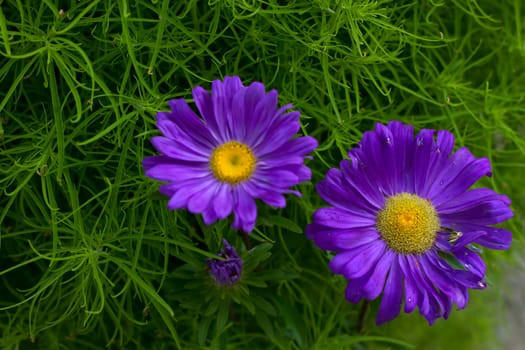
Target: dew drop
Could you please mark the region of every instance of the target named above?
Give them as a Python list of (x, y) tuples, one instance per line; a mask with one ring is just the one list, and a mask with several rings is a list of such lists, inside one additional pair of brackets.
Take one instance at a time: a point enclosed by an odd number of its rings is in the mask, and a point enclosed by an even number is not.
[(408, 303), (411, 303), (412, 302), (412, 298), (409, 297), (407, 300)]
[(391, 145), (391, 139), (392, 138), (388, 137), (386, 139), (386, 144)]
[(442, 180), (440, 180), (439, 185), (444, 185), (444, 181)]
[(469, 270), (471, 269), (469, 268), (473, 267), (469, 264), (464, 264), (464, 267)]
[(481, 288), (485, 288), (487, 286), (485, 282), (483, 281), (479, 281), (478, 284)]
[(417, 146), (422, 146), (423, 144), (423, 139), (422, 138), (418, 138), (417, 141)]
[(472, 244), (470, 244), (469, 243), (468, 248), (475, 252), (479, 254), (482, 254), (483, 252), (484, 251), (480, 248)]

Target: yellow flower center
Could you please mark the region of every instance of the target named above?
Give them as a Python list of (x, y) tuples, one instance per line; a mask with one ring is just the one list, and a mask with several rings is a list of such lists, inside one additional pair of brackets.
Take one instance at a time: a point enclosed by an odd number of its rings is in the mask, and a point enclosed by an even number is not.
[(437, 233), (440, 228), (439, 218), (435, 209), (429, 200), (424, 199), (416, 195), (407, 193), (401, 193), (392, 196), (386, 199), (385, 207), (379, 213), (377, 217), (377, 228), (384, 240), (390, 248), (399, 253), (406, 254), (419, 254), (423, 253), (431, 248), (435, 241)]
[(256, 159), (250, 147), (242, 143), (235, 141), (229, 141), (215, 148), (210, 159), (210, 166), (213, 174), (218, 180), (232, 184), (237, 184), (250, 178), (255, 169)]

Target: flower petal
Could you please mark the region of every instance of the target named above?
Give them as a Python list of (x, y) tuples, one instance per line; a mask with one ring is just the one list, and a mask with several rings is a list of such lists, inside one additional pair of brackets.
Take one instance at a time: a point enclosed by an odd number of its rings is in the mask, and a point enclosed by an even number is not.
[(406, 313), (411, 313), (422, 300), (421, 294), (418, 290), (417, 285), (411, 274), (409, 265), (404, 255), (399, 257), (399, 261), (400, 267), (404, 277), (405, 304), (404, 311)]
[(368, 273), (374, 266), (383, 255), (387, 248), (385, 243), (381, 240), (378, 240), (372, 243), (363, 245), (364, 249), (355, 248), (351, 251), (358, 253), (351, 257), (349, 262), (342, 270), (342, 274), (348, 279), (355, 279), (360, 277)]
[(214, 198), (213, 207), (218, 219), (222, 219), (228, 216), (232, 212), (233, 208), (233, 197), (231, 193), (230, 186), (221, 183)]
[(190, 197), (203, 190), (213, 185), (214, 181), (208, 178), (202, 180), (200, 179), (192, 180), (188, 181), (185, 185), (180, 187), (174, 191), (168, 203), (168, 208), (172, 210), (179, 209), (187, 206), (189, 201)]
[(238, 190), (234, 192), (236, 195), (236, 201), (234, 205), (234, 214), (235, 212), (233, 227), (235, 229), (243, 230), (244, 232), (249, 233), (253, 230), (256, 221), (257, 211), (256, 205), (254, 199), (250, 196), (243, 190)]
[(151, 139), (151, 141), (156, 150), (165, 155), (171, 158), (179, 160), (191, 161), (198, 162), (208, 162), (211, 154), (211, 149), (190, 148), (183, 143), (178, 142), (165, 137), (160, 136), (156, 136)]
[(481, 278), (485, 275), (486, 270), (486, 266), (483, 260), (474, 252), (466, 248), (462, 248), (454, 252), (456, 259), (460, 261), (467, 270), (475, 274)]
[(214, 139), (208, 129), (200, 118), (192, 110), (184, 99), (176, 99), (168, 101), (168, 104), (173, 112), (170, 115), (162, 112), (157, 115), (158, 120), (160, 121), (167, 117), (178, 126), (183, 133), (189, 138), (196, 140), (203, 146), (212, 147)]
[(382, 257), (378, 260), (373, 272), (368, 278), (366, 282), (363, 287), (363, 293), (364, 297), (368, 300), (372, 300), (376, 298), (380, 295), (383, 290), (385, 283), (386, 278), (391, 266), (396, 263), (395, 261), (397, 258), (396, 253), (388, 249), (386, 249)]
[(433, 203), (436, 207), (464, 193), (480, 178), (485, 175), (490, 176), (491, 172), (489, 160), (485, 158), (476, 159), (467, 148), (459, 148), (444, 168), (439, 171), (439, 175), (429, 190), (429, 195)]
[(395, 260), (390, 269), (390, 271), (385, 284), (384, 291), (376, 320), (377, 325), (387, 322), (395, 318), (399, 313), (402, 302), (402, 274), (398, 262)]
[(306, 227), (306, 233), (308, 238), (312, 239), (317, 246), (322, 249), (340, 251), (349, 250), (365, 244), (371, 243), (380, 239), (379, 233), (375, 229), (371, 228), (343, 229), (336, 229), (319, 224), (314, 222)]
[(334, 207), (326, 207), (319, 209), (313, 213), (313, 221), (319, 224), (328, 226), (330, 227), (347, 229), (363, 227), (375, 227), (376, 223), (375, 218), (368, 216), (363, 216), (357, 215), (353, 212), (338, 208)]

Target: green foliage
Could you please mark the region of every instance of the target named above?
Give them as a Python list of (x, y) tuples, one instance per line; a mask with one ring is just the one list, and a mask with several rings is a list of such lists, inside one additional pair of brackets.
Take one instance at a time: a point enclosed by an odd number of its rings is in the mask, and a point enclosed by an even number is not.
[[(401, 120), (422, 128), (443, 128), (455, 132), (459, 146), (468, 146), (476, 155), (491, 158), (494, 176), (481, 184), (510, 195), (517, 216), (508, 225), (518, 241), (523, 239), (525, 155), (524, 99), (525, 73), (525, 11), (520, 0), (435, 0), (411, 1), (331, 0), (257, 1), (241, 0), (179, 1), (159, 0), (117, 1), (2, 0), (0, 6), (0, 346), (5, 349), (102, 349), (107, 347), (129, 349), (271, 349), (339, 349), (478, 348), (494, 337), (495, 308), (485, 306), (487, 300), (499, 300), (498, 283), (504, 272), (497, 268), (505, 253), (486, 253), (493, 290), (472, 292), (474, 304), (429, 329), (422, 317), (408, 314), (381, 328), (374, 325), (374, 312), (363, 313), (367, 306), (350, 304), (344, 300), (344, 279), (331, 274), (326, 265), (329, 257), (304, 238), (303, 230), (313, 210), (322, 205), (313, 188), (376, 121)], [(226, 75), (240, 75), (244, 82), (259, 81), (279, 91), (280, 104), (291, 103), (302, 112), (303, 133), (316, 137), (321, 143), (309, 164), (314, 174), (312, 182), (300, 185), (303, 198), (287, 198), (287, 209), (278, 210), (260, 205), (257, 229), (249, 238), (231, 230), (227, 220), (208, 227), (187, 212), (165, 210), (166, 200), (157, 193), (158, 184), (144, 176), (140, 161), (154, 152), (148, 140), (155, 134), (154, 113), (167, 109), (166, 100), (182, 97), (191, 99), (190, 89)], [(219, 250), (222, 236), (237, 246), (246, 264), (240, 283), (230, 289), (213, 285), (204, 262)]]

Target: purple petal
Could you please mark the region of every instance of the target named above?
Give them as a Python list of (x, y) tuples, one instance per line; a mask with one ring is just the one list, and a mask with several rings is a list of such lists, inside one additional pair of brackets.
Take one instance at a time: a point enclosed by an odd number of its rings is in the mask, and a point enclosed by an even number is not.
[(281, 194), (277, 192), (264, 191), (259, 195), (261, 196), (255, 197), (260, 199), (265, 203), (271, 206), (278, 208), (282, 208), (286, 207), (286, 201), (285, 197)]
[[(292, 138), (298, 130), (294, 133), (289, 135), (283, 134), (283, 128), (290, 131), (290, 125), (295, 125), (298, 121), (299, 113), (297, 112), (292, 118), (288, 114), (280, 115), (276, 113), (277, 103), (277, 91), (271, 90), (262, 98), (258, 102), (253, 112), (249, 128), (251, 130), (257, 130), (257, 133), (251, 133), (246, 140), (257, 152), (257, 154), (267, 154), (266, 147), (272, 147), (277, 148), (285, 142)], [(290, 104), (285, 107), (291, 107)], [(276, 133), (280, 131), (279, 136)]]
[(404, 277), (405, 297), (405, 301), (404, 312), (411, 313), (416, 307), (420, 301), (422, 301), (417, 287), (417, 283), (413, 280), (412, 275), (410, 271), (410, 267), (404, 255), (402, 255), (398, 258), (399, 260), (400, 267)]
[(512, 233), (506, 229), (500, 228), (487, 228), (487, 234), (477, 239), (476, 243), (491, 249), (502, 250), (510, 249), (509, 248), (512, 241)]
[(191, 196), (207, 188), (211, 187), (215, 181), (208, 178), (203, 180), (199, 179), (189, 181), (175, 191), (168, 202), (168, 208), (172, 210), (179, 209), (186, 207)]
[(413, 152), (414, 132), (412, 125), (406, 125), (398, 121), (390, 121), (387, 126), (390, 129), (393, 136), (392, 146), (394, 147), (395, 157), (393, 164), (395, 176), (393, 180), (393, 191), (397, 193), (402, 192), (414, 193), (414, 176), (412, 170), (414, 166)]
[(368, 198), (363, 197), (351, 188), (344, 186), (341, 182), (341, 172), (337, 169), (330, 169), (326, 176), (326, 180), (321, 181), (316, 185), (316, 189), (319, 195), (327, 202), (333, 206), (365, 214), (368, 213), (373, 215), (377, 214), (378, 209), (367, 200)]
[(429, 197), (429, 193), (432, 186), (440, 175), (442, 170), (450, 161), (449, 157), (453, 149), (454, 141), (454, 137), (450, 132), (443, 130), (438, 131), (437, 139), (435, 143), (433, 141), (434, 130), (429, 130), (423, 129), (416, 138), (416, 146), (415, 155), (418, 159), (415, 163), (414, 167), (416, 180), (416, 193), (425, 198)]
[(348, 264), (346, 264), (342, 272), (346, 279), (353, 279), (358, 278), (368, 273), (372, 269), (374, 268), (377, 262), (383, 255), (387, 248), (385, 243), (381, 240), (377, 240), (377, 241), (370, 244), (362, 245), (367, 248), (360, 251), (360, 248), (354, 248), (354, 250), (360, 252), (353, 256)]
[(231, 121), (232, 125), (230, 127), (232, 138), (233, 139), (243, 143), (246, 143), (247, 134), (248, 135), (252, 134), (251, 133), (246, 124), (250, 114), (249, 106), (246, 105), (245, 101), (245, 97), (247, 93), (247, 88), (237, 90), (235, 94), (232, 96), (231, 111)]
[(291, 165), (286, 167), (282, 166), (281, 165), (280, 169), (285, 169), (293, 173), (297, 176), (298, 180), (298, 183), (300, 183), (311, 179), (312, 173), (310, 168), (304, 165)]
[(300, 123), (297, 121), (292, 121), (278, 120), (270, 127), (266, 134), (261, 135), (257, 140), (253, 142), (253, 146), (254, 150), (257, 154), (267, 154), (275, 152), (282, 144), (296, 135), (300, 128)]
[[(172, 111), (170, 118), (181, 130), (189, 138), (200, 141), (201, 146), (213, 147), (212, 139), (214, 140), (208, 129), (200, 118), (192, 110), (184, 99), (169, 100), (168, 103)], [(164, 111), (158, 114), (159, 121), (163, 119), (166, 115)]]
[[(506, 229), (480, 225), (473, 223), (462, 223), (456, 226), (453, 222), (444, 221), (442, 223), (443, 226), (453, 228), (457, 231), (462, 232), (466, 239), (468, 239), (466, 235), (470, 232), (476, 232), (477, 238), (473, 242), (491, 249), (504, 250), (509, 248), (512, 240), (512, 233)], [(486, 232), (483, 236), (479, 232)], [(460, 242), (459, 239), (456, 243)]]
[(206, 187), (201, 190), (194, 193), (194, 195), (189, 198), (187, 205), (188, 210), (194, 214), (205, 212), (203, 211), (208, 208), (213, 208), (212, 201), (220, 185), (216, 181), (215, 183), (211, 183)]
[(440, 170), (439, 174), (429, 191), (429, 195), (434, 205), (438, 207), (442, 204), (464, 193), (482, 176), (491, 174), (489, 159), (484, 158), (476, 159), (467, 148), (459, 148), (456, 152), (450, 159), (448, 163), (444, 168)]
[(363, 287), (366, 282), (366, 278), (362, 278), (358, 279), (349, 281), (346, 287), (345, 292), (345, 298), (350, 302), (355, 304), (359, 302), (364, 296), (363, 291)]
[(224, 184), (220, 184), (213, 202), (213, 207), (218, 219), (222, 219), (228, 216), (232, 212), (233, 208), (233, 197), (230, 191), (230, 186)]
[(394, 187), (391, 174), (394, 168), (394, 163), (396, 160), (392, 153), (393, 149), (392, 143), (394, 139), (389, 129), (377, 122), (375, 131), (368, 131), (364, 133), (361, 143), (361, 147), (348, 152), (352, 162), (357, 162), (363, 171), (365, 178), (375, 185), (379, 191), (388, 196), (394, 194)]
[(145, 175), (151, 178), (161, 181), (175, 181), (180, 182), (188, 180), (202, 178), (210, 176), (210, 172), (208, 166), (198, 165), (187, 165), (164, 163), (166, 164), (158, 164), (152, 167), (145, 172)]
[(265, 167), (271, 168), (283, 165), (298, 164), (303, 164), (304, 160), (304, 156), (312, 152), (317, 146), (317, 140), (308, 136), (295, 138), (289, 141), (284, 144), (278, 149), (271, 153), (263, 154), (258, 154), (258, 164), (261, 164)]
[(203, 221), (206, 225), (210, 225), (216, 221), (218, 220), (218, 216), (214, 209), (214, 208), (211, 204), (203, 209), (201, 213), (202, 215)]
[(344, 251), (337, 254), (333, 257), (329, 263), (329, 267), (334, 274), (343, 274), (345, 268), (347, 264), (351, 264), (354, 257), (360, 253), (368, 248), (374, 244), (364, 244), (366, 245), (361, 245), (350, 250)]
[(439, 270), (446, 271), (449, 278), (457, 283), (462, 286), (473, 289), (483, 289), (487, 286), (483, 279), (483, 276), (480, 276), (476, 273), (470, 271), (464, 270), (457, 270), (453, 269), (449, 266), (447, 262), (440, 258), (436, 255), (433, 257), (431, 257), (430, 262)]
[(369, 216), (365, 216), (357, 215), (353, 212), (347, 211), (346, 210), (334, 207), (326, 207), (319, 209), (313, 213), (313, 221), (319, 224), (331, 227), (338, 228), (346, 228), (346, 229), (362, 227), (375, 227), (376, 223), (375, 218)]
[(490, 189), (482, 188), (478, 188), (467, 191), (461, 195), (436, 207), (436, 210), (441, 214), (452, 214), (477, 207), (481, 203), (491, 201), (502, 203), (500, 205), (506, 206), (510, 205), (510, 201), (508, 197), (497, 193)]
[(306, 233), (308, 238), (312, 239), (317, 246), (322, 249), (338, 251), (353, 249), (364, 244), (372, 243), (380, 239), (379, 233), (374, 228), (344, 229), (336, 229), (315, 223), (312, 223), (306, 227)]
[(448, 304), (450, 304), (447, 297), (445, 296), (436, 289), (433, 283), (422, 269), (421, 264), (422, 264), (420, 256), (406, 256), (408, 272), (417, 287), (420, 294), (418, 295), (419, 301), (419, 311), (427, 320), (429, 324), (433, 324), (437, 318), (445, 316), (444, 315), (443, 311), (446, 310)]
[(267, 188), (263, 188), (257, 185), (256, 181), (250, 181), (240, 185), (248, 194), (254, 198), (260, 199), (269, 205), (280, 208), (284, 208), (286, 205), (286, 200), (282, 193), (277, 192), (273, 189)]
[(375, 299), (380, 295), (383, 290), (385, 284), (385, 280), (391, 266), (395, 264), (396, 254), (392, 250), (386, 249), (383, 255), (377, 262), (372, 274), (368, 277), (366, 282), (363, 287), (363, 295), (367, 300), (371, 300)]
[(513, 216), (513, 212), (507, 205), (500, 201), (487, 201), (483, 202), (479, 202), (476, 206), (449, 214), (440, 214), (440, 218), (444, 221), (454, 222), (457, 226), (463, 223), (467, 223), (475, 222), (479, 225), (487, 225), (496, 224), (507, 220)]
[(255, 198), (260, 198), (264, 192), (268, 192), (289, 193), (297, 194), (297, 192), (283, 187), (277, 187), (272, 182), (262, 181), (255, 176), (245, 183), (243, 183), (241, 187), (243, 188), (250, 194)]
[(178, 183), (167, 183), (169, 184), (164, 184), (160, 186), (159, 187), (159, 192), (165, 196), (169, 197), (171, 198), (173, 194), (174, 194), (179, 190), (180, 186)]
[(167, 138), (161, 136), (153, 137), (151, 141), (156, 150), (165, 155), (171, 158), (188, 161), (201, 162), (207, 162), (209, 159), (209, 153), (203, 150), (187, 148), (185, 145), (178, 144), (171, 140)]
[(192, 90), (192, 94), (196, 105), (208, 128), (214, 139), (223, 142), (227, 139), (224, 134), (223, 136), (222, 121), (219, 123), (215, 117), (213, 106), (213, 102), (210, 94), (206, 90), (199, 86), (197, 86)]
[(245, 98), (245, 103), (248, 111), (245, 122), (247, 130), (257, 130), (259, 134), (251, 133), (245, 139), (252, 147), (256, 148), (258, 142), (267, 138), (266, 132), (269, 126), (275, 121), (276, 117), (275, 113), (277, 108), (277, 97), (278, 95), (276, 90), (271, 90), (266, 95), (264, 85), (258, 82), (254, 82), (248, 86)]
[(448, 158), (454, 147), (454, 137), (452, 133), (446, 130), (439, 130), (437, 136), (436, 147), (436, 151), (437, 149), (438, 153), (443, 155), (443, 157)]
[(225, 77), (224, 81), (216, 80), (212, 81), (212, 93), (213, 115), (216, 121), (217, 131), (221, 138), (220, 141), (225, 142), (233, 139), (234, 136), (232, 130), (234, 126), (234, 117), (232, 113), (232, 103), (233, 97), (238, 90), (242, 89), (243, 86), (241, 80), (237, 77)]
[(235, 191), (236, 195), (236, 202), (234, 205), (234, 212), (235, 214), (233, 226), (234, 229), (242, 229), (244, 232), (249, 233), (253, 230), (256, 221), (257, 211), (256, 205), (254, 199), (250, 196), (243, 190)]
[[(487, 235), (487, 231), (478, 231), (470, 231), (464, 232), (460, 231), (461, 235), (455, 242), (451, 243), (448, 240), (450, 236), (450, 233), (438, 234), (437, 242), (442, 243), (439, 245), (442, 250), (447, 251), (455, 252), (459, 249), (461, 249), (468, 244), (473, 242), (477, 242), (480, 238)], [(443, 227), (448, 227), (447, 223), (442, 223)]]
[[(343, 186), (357, 198), (361, 201), (369, 203), (369, 208), (375, 208), (371, 210), (376, 211), (384, 207), (385, 199), (385, 195), (380, 190), (367, 176), (355, 163), (347, 160), (340, 161), (342, 179), (340, 180), (341, 186)], [(367, 209), (368, 212), (371, 209)]]
[(143, 167), (146, 171), (157, 165), (165, 163), (172, 163), (172, 159), (168, 157), (162, 156), (148, 156), (150, 157), (145, 157), (142, 162)]
[(289, 171), (273, 169), (274, 170), (265, 170), (259, 169), (261, 170), (256, 170), (256, 174), (254, 174), (258, 181), (265, 182), (270, 184), (275, 187), (282, 188), (286, 188), (295, 185), (299, 183), (299, 179), (297, 175)]
[(458, 270), (454, 270), (451, 276), (456, 282), (468, 288), (473, 289), (482, 289), (486, 288), (486, 282), (481, 277), (476, 274), (469, 271)]
[(485, 275), (486, 267), (484, 262), (477, 254), (466, 248), (462, 248), (454, 252), (455, 257), (460, 261), (467, 270), (475, 274), (481, 278)]
[[(181, 120), (177, 121), (173, 116), (173, 113), (169, 112), (160, 112), (156, 114), (157, 123), (157, 127), (161, 133), (169, 139), (175, 141), (173, 142), (181, 143), (192, 150), (193, 148), (211, 150), (216, 141), (212, 135), (207, 133), (197, 135), (190, 133), (179, 126)], [(200, 118), (196, 124), (203, 124)], [(197, 127), (201, 129), (202, 125), (199, 125)]]
[(452, 307), (452, 302), (456, 302), (457, 304), (462, 306), (466, 305), (467, 300), (464, 300), (463, 288), (455, 283), (448, 275), (453, 271), (451, 268), (446, 268), (442, 265), (437, 263), (437, 259), (441, 259), (435, 254), (427, 254), (422, 256), (421, 263), (424, 272), (440, 292), (444, 293), (449, 301), (443, 311), (444, 315), (448, 315)]
[(394, 261), (392, 265), (386, 281), (382, 298), (376, 320), (377, 325), (387, 322), (395, 318), (399, 313), (401, 307), (403, 287), (402, 284), (402, 274), (398, 262)]

